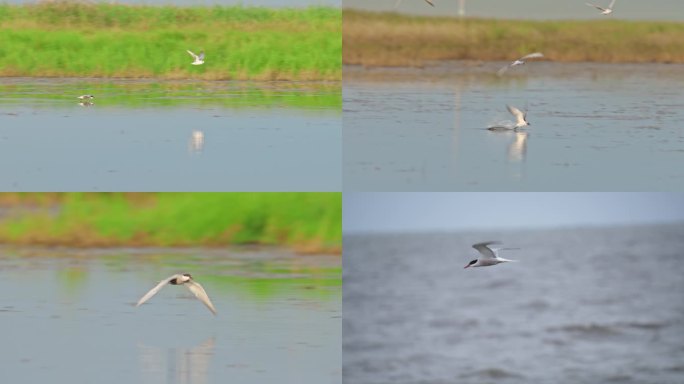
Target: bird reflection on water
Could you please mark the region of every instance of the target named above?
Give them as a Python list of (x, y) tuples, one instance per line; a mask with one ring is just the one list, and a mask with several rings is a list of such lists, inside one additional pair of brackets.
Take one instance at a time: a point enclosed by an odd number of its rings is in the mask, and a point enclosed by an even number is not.
[(214, 347), (215, 341), (214, 337), (210, 337), (200, 344), (193, 347), (176, 347), (170, 348), (150, 346), (139, 343), (138, 346), (141, 370), (142, 382), (150, 383), (161, 382), (184, 383), (193, 383), (200, 384), (209, 382), (207, 376), (211, 359), (214, 354)]

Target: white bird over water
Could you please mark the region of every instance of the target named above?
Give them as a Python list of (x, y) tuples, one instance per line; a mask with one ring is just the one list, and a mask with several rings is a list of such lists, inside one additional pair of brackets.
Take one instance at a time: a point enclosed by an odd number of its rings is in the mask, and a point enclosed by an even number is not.
[(514, 128), (518, 128), (531, 125), (526, 119), (526, 112), (523, 112), (519, 109), (513, 106), (507, 105), (508, 110), (516, 119)]
[(500, 76), (504, 74), (508, 69), (516, 66), (523, 65), (525, 64), (525, 60), (533, 58), (540, 58), (544, 56), (543, 54), (539, 52), (535, 52), (522, 57), (501, 68), (497, 73)]
[(485, 242), (474, 244), (473, 247), (475, 249), (480, 253), (480, 257), (477, 259), (471, 261), (463, 268), (474, 267), (492, 266), (504, 262), (514, 262), (518, 260), (511, 260), (502, 258), (498, 256), (497, 251), (499, 250), (514, 249), (518, 248), (490, 248), (490, 245), (501, 244), (500, 242), (494, 241)]
[(195, 65), (200, 65), (204, 64), (204, 59), (205, 55), (203, 51), (201, 51), (199, 55), (194, 54), (192, 51), (188, 50), (187, 51), (194, 59), (194, 61), (190, 64)]
[(607, 8), (604, 8), (600, 6), (590, 3), (586, 3), (587, 6), (590, 6), (595, 8), (601, 11), (601, 14), (606, 15), (608, 15), (612, 13), (613, 11), (613, 7), (616, 0), (612, 0), (610, 4)]
[(199, 300), (216, 316), (216, 310), (209, 298), (206, 292), (200, 284), (193, 280), (191, 275), (188, 272), (183, 274), (175, 274), (161, 281), (141, 298), (136, 305), (136, 307), (141, 305), (147, 301), (160, 291), (166, 284), (177, 285), (183, 285), (191, 291), (195, 296)]

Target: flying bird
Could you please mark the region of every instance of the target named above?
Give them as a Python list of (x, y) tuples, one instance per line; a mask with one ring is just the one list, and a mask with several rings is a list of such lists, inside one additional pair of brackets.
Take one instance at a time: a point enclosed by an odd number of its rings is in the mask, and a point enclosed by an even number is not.
[(612, 13), (613, 11), (613, 7), (616, 0), (612, 0), (610, 4), (607, 8), (604, 8), (600, 6), (590, 3), (586, 3), (586, 5), (593, 7), (601, 11), (601, 14), (606, 15), (608, 15)]
[[(400, 4), (403, 1), (401, 0), (397, 0), (395, 3), (395, 8), (397, 8)], [(425, 2), (434, 7), (434, 4), (432, 0), (425, 0)]]
[(500, 76), (504, 74), (508, 69), (516, 66), (523, 65), (525, 64), (525, 60), (533, 58), (540, 58), (544, 56), (543, 54), (539, 52), (535, 52), (522, 57), (501, 68), (497, 73)]
[(177, 285), (183, 285), (191, 291), (199, 301), (200, 300), (215, 316), (217, 312), (206, 292), (200, 284), (193, 280), (192, 276), (188, 273), (183, 274), (175, 274), (161, 281), (141, 298), (136, 305), (136, 308), (147, 301), (160, 291), (166, 284)]
[(523, 112), (519, 109), (513, 106), (507, 105), (507, 108), (510, 113), (516, 118), (514, 129), (516, 129), (522, 127), (531, 125), (526, 119), (526, 112)]
[(192, 51), (188, 50), (186, 51), (192, 56), (194, 60), (191, 64), (194, 65), (200, 65), (204, 64), (204, 59), (205, 55), (203, 51), (201, 51), (199, 55), (194, 54)]
[(85, 100), (90, 100), (94, 98), (94, 96), (89, 94), (85, 94), (87, 95), (82, 95), (77, 97), (78, 99)]
[(480, 257), (477, 259), (471, 261), (463, 268), (474, 267), (492, 266), (504, 262), (514, 262), (518, 260), (511, 260), (502, 258), (497, 255), (497, 250), (516, 249), (518, 248), (490, 248), (490, 245), (501, 244), (500, 242), (494, 241), (491, 241), (474, 244), (472, 247), (480, 253)]

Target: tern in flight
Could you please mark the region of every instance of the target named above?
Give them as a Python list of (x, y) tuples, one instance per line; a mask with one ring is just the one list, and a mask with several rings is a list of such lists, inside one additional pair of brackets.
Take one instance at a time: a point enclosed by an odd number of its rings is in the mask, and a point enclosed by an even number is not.
[(141, 305), (147, 301), (160, 291), (166, 284), (177, 285), (183, 285), (189, 289), (195, 296), (199, 300), (216, 316), (216, 310), (209, 298), (206, 292), (200, 284), (193, 280), (192, 276), (188, 273), (182, 274), (175, 274), (160, 282), (140, 299), (136, 305), (136, 307)]
[(606, 15), (608, 15), (612, 13), (613, 11), (613, 7), (616, 0), (612, 0), (610, 4), (607, 8), (604, 8), (600, 6), (590, 3), (586, 3), (586, 5), (593, 7), (601, 11), (601, 14)]
[[(397, 8), (400, 4), (403, 1), (401, 0), (397, 0), (395, 4), (395, 8)], [(425, 0), (425, 2), (434, 7), (434, 4), (432, 0)]]
[(497, 244), (501, 244), (500, 242), (494, 241), (485, 242), (474, 244), (473, 248), (477, 250), (481, 255), (478, 259), (472, 260), (463, 268), (474, 267), (492, 266), (504, 262), (514, 262), (518, 260), (510, 260), (502, 258), (497, 255), (497, 250), (518, 249), (516, 248), (490, 248), (490, 245)]
[(533, 58), (539, 58), (543, 57), (543, 54), (539, 52), (535, 52), (522, 57), (501, 68), (497, 73), (500, 76), (504, 74), (508, 69), (516, 66), (523, 65), (525, 64), (525, 60)]
[(200, 65), (204, 64), (204, 59), (205, 55), (203, 51), (201, 51), (199, 55), (194, 54), (192, 51), (188, 50), (187, 51), (194, 59), (194, 61), (190, 64), (195, 65)]
[(83, 100), (90, 100), (94, 98), (94, 96), (89, 94), (85, 94), (87, 95), (82, 95), (77, 97), (78, 99)]

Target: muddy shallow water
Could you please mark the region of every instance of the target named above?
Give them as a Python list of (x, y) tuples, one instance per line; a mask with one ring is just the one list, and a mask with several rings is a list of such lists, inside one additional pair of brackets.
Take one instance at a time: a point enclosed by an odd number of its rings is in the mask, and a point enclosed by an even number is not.
[[(118, 383), (122, 382), (143, 383), (226, 383), (278, 382), (283, 383), (341, 383), (341, 259), (337, 256), (296, 256), (282, 250), (130, 249), (100, 250), (1, 248), (0, 253), (0, 323), (4, 348), (0, 354), (3, 375), (8, 381), (71, 383), (76, 376), (79, 382)], [(183, 287), (169, 286), (141, 307), (134, 307), (135, 302), (159, 280), (177, 272), (190, 272), (203, 285), (219, 312), (215, 317)]]
[[(260, 83), (238, 82), (158, 82), (125, 80), (99, 81), (88, 79), (0, 79), (0, 116), (0, 188), (7, 191), (221, 191), (327, 191), (341, 189), (340, 161), (341, 147), (340, 87), (334, 84), (297, 82)], [(93, 105), (81, 105), (76, 96), (93, 93)]]
[[(508, 72), (504, 77), (495, 76), (502, 63), (443, 63), (420, 69), (367, 69), (346, 66), (344, 87), (343, 172), (345, 190), (356, 191), (448, 190), (469, 191), (583, 191), (684, 190), (684, 168), (672, 165), (684, 163), (684, 99), (680, 96), (684, 82), (684, 66), (651, 64), (635, 65), (535, 62)], [(506, 103), (526, 110), (531, 126), (517, 132), (490, 132), (486, 128), (512, 118), (506, 110)]]

